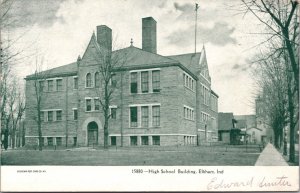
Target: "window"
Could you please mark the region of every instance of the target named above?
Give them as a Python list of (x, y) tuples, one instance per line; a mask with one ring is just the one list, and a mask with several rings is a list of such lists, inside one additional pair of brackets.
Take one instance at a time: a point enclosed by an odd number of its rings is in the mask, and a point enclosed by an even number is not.
[(73, 137), (73, 146), (76, 146), (77, 144), (77, 137)]
[(152, 106), (152, 111), (153, 119), (152, 117), (153, 121), (153, 126), (160, 126), (160, 106)]
[(53, 120), (53, 111), (48, 111), (48, 122), (52, 122)]
[(95, 98), (94, 101), (94, 109), (95, 111), (99, 111), (100, 109), (100, 100), (97, 98)]
[(147, 93), (149, 90), (149, 82), (148, 71), (145, 71), (141, 72), (141, 83), (142, 93)]
[(142, 119), (142, 127), (148, 127), (149, 123), (148, 125), (148, 113), (149, 115), (148, 110), (148, 106), (143, 106), (141, 107)]
[(194, 90), (194, 80), (192, 80), (191, 89)]
[(92, 78), (91, 73), (88, 73), (86, 76), (86, 87), (92, 87)]
[(53, 146), (53, 138), (51, 137), (47, 137), (48, 146)]
[(111, 139), (111, 146), (116, 146), (116, 136), (112, 136)]
[(137, 136), (130, 136), (130, 145), (133, 146), (137, 146)]
[(78, 110), (77, 109), (73, 109), (73, 119), (76, 120), (78, 119)]
[(100, 77), (99, 72), (96, 72), (95, 75), (95, 87), (98, 88), (100, 87)]
[(91, 103), (91, 99), (86, 99), (86, 111), (91, 111), (91, 106), (92, 108)]
[(186, 78), (185, 83), (186, 88), (188, 84), (188, 77), (189, 76), (185, 75)]
[(141, 139), (141, 144), (144, 145), (149, 145), (149, 143), (148, 136), (142, 136)]
[(62, 91), (62, 79), (57, 79), (56, 82), (56, 90), (58, 91)]
[(160, 92), (160, 71), (156, 70), (157, 71), (152, 71), (152, 86), (153, 92)]
[(74, 77), (73, 82), (73, 89), (78, 89), (78, 77)]
[(117, 108), (113, 108), (109, 109), (111, 110), (111, 119), (116, 119), (116, 116)]
[(61, 121), (62, 119), (62, 111), (60, 110), (58, 111), (56, 111), (56, 119), (57, 121)]
[(203, 112), (201, 112), (201, 116), (202, 122), (207, 122), (209, 118), (209, 114), (207, 114)]
[(44, 90), (44, 81), (39, 81), (39, 88), (40, 92), (43, 92)]
[(130, 123), (131, 127), (137, 127), (137, 107), (130, 107)]
[(183, 73), (183, 76), (184, 86), (192, 90), (194, 90), (195, 86), (194, 85), (194, 79), (189, 75), (185, 73)]
[(194, 109), (190, 107), (184, 106), (184, 118), (190, 120), (195, 120), (194, 117), (195, 117), (194, 113)]
[(41, 122), (44, 122), (44, 111), (40, 111), (40, 116)]
[(111, 85), (112, 87), (116, 87), (117, 85), (116, 75), (114, 74), (112, 74), (111, 77)]
[(57, 146), (61, 146), (62, 144), (62, 137), (56, 137), (56, 144)]
[(158, 145), (159, 147), (160, 143), (160, 136), (152, 136), (152, 144), (154, 145)]
[(133, 72), (132, 74), (131, 72), (131, 93), (137, 93), (138, 92), (137, 81), (137, 72)]
[(55, 81), (51, 80), (49, 80), (47, 81), (48, 85), (48, 90), (49, 92), (53, 91), (53, 86), (54, 88), (53, 83)]

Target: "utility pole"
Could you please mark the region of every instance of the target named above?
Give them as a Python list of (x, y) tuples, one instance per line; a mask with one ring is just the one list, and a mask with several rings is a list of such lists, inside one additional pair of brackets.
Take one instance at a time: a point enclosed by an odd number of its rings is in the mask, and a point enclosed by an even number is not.
[(195, 52), (196, 54), (196, 50), (197, 38), (197, 11), (199, 7), (197, 3), (194, 5), (196, 6), (195, 9)]

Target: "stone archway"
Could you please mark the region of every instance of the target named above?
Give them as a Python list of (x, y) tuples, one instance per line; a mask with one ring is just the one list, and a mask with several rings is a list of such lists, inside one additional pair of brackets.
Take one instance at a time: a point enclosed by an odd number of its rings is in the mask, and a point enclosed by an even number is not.
[(87, 145), (89, 146), (98, 145), (98, 131), (99, 133), (98, 125), (95, 121), (91, 121), (93, 122), (88, 123), (87, 128)]

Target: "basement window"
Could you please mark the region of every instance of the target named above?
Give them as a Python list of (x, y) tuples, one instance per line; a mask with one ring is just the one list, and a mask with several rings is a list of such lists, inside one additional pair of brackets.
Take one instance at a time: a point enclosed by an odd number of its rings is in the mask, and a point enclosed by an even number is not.
[(143, 136), (142, 135), (141, 140), (142, 145), (149, 145), (149, 141), (148, 136)]
[(137, 146), (137, 136), (130, 136), (130, 145), (133, 146)]
[(158, 145), (159, 147), (160, 143), (160, 136), (152, 136), (152, 141), (153, 145)]

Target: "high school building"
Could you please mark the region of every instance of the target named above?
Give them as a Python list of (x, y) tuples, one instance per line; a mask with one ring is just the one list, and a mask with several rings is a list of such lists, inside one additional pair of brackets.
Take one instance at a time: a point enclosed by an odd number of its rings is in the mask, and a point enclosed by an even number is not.
[[(142, 49), (135, 47), (131, 43), (130, 47), (112, 51), (112, 57), (122, 61), (122, 67), (115, 71), (110, 86), (114, 88), (113, 99), (110, 104), (109, 137), (109, 145), (118, 145), (131, 146), (150, 145), (196, 145), (206, 141), (217, 141), (218, 105), (218, 96), (211, 88), (211, 79), (209, 73), (204, 46), (201, 52), (167, 56), (157, 54), (156, 33), (156, 22), (152, 17), (142, 18)], [(42, 133), (45, 145), (60, 145), (64, 144), (86, 146), (94, 144), (103, 145), (104, 133), (103, 129), (104, 119), (100, 103), (100, 97), (99, 89), (102, 76), (99, 70), (99, 63), (95, 58), (96, 50), (104, 48), (108, 50), (112, 50), (112, 30), (106, 26), (102, 25), (97, 27), (96, 35), (92, 34), (90, 41), (82, 57), (78, 57), (76, 62), (42, 72), (43, 77), (38, 77), (39, 83), (43, 89), (42, 98)], [(29, 74), (26, 78), (26, 145), (33, 145), (38, 144), (38, 136), (35, 91), (34, 84), (37, 77)]]

